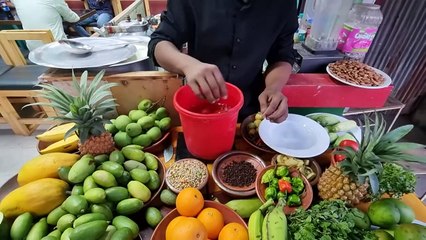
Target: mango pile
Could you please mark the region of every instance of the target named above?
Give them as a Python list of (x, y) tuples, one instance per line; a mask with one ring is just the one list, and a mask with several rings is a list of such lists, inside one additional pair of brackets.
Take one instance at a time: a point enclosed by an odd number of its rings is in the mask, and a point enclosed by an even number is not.
[(106, 124), (105, 127), (107, 131), (114, 135), (114, 140), (117, 146), (122, 148), (128, 145), (135, 144), (144, 147), (148, 147), (160, 139), (166, 131), (168, 131), (171, 125), (171, 119), (166, 108), (161, 106), (157, 107), (158, 106), (148, 99), (143, 99), (138, 105), (137, 109), (132, 110), (126, 115), (121, 115), (116, 118), (111, 120), (112, 124)]
[[(0, 223), (9, 227), (2, 227), (0, 234), (1, 239), (41, 239), (45, 240), (62, 239), (78, 240), (83, 239), (135, 239), (139, 233), (139, 226), (132, 218), (134, 213), (139, 213), (145, 205), (160, 188), (162, 181), (157, 171), (161, 170), (158, 159), (155, 155), (142, 151), (142, 147), (137, 145), (129, 145), (108, 155), (99, 155), (94, 157), (90, 155), (84, 155), (79, 160), (76, 154), (58, 153), (53, 153), (42, 155), (31, 160), (24, 165), (18, 175), (22, 186), (14, 190), (0, 202)], [(153, 207), (149, 207), (144, 211), (145, 221), (148, 225), (154, 228), (161, 220), (163, 216), (159, 210)], [(41, 165), (38, 172), (27, 170), (35, 165)], [(52, 158), (58, 159), (57, 164), (53, 164)], [(58, 172), (52, 172), (55, 168)], [(71, 191), (67, 191), (71, 185)]]

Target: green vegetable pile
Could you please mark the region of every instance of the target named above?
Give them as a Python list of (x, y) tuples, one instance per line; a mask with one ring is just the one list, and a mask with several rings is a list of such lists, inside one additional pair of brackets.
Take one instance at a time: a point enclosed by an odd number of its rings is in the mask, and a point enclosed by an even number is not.
[(416, 176), (410, 171), (397, 164), (393, 163), (385, 163), (383, 166), (383, 170), (379, 176), (379, 187), (380, 185), (379, 193), (372, 198), (379, 199), (383, 193), (387, 193), (394, 198), (401, 198), (404, 194), (409, 193), (415, 192), (416, 180)]
[(285, 166), (280, 166), (275, 169), (270, 169), (264, 173), (261, 179), (261, 183), (269, 185), (265, 190), (265, 199), (272, 199), (275, 201), (281, 199), (285, 199), (288, 206), (300, 206), (302, 203), (300, 195), (302, 194), (305, 187), (303, 181), (302, 177), (294, 177), (290, 176), (289, 169)]
[(289, 223), (289, 231), (290, 239), (295, 240), (367, 240), (373, 240), (377, 239), (371, 231), (368, 216), (357, 209), (346, 208), (344, 201), (336, 200), (338, 201), (323, 201), (307, 210), (300, 208), (288, 217)]

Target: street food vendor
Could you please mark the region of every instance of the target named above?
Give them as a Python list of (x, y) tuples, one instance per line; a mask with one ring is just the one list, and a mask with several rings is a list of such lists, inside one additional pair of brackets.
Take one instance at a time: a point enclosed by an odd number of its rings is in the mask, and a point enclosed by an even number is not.
[[(149, 46), (149, 54), (157, 64), (169, 71), (185, 75), (188, 84), (197, 96), (204, 98), (211, 102), (227, 97), (225, 81), (236, 85), (244, 92), (244, 105), (240, 112), (240, 119), (260, 110), (266, 118), (276, 122), (282, 122), (287, 116), (288, 110), (287, 99), (282, 93), (282, 89), (289, 78), (294, 60), (293, 49), (293, 35), (298, 26), (296, 0), (270, 0), (266, 1), (256, 0), (169, 0), (166, 11), (162, 14), (160, 27), (152, 34)], [(184, 54), (180, 50), (185, 43), (188, 43), (188, 55)], [(264, 60), (269, 64), (264, 73), (262, 72)]]

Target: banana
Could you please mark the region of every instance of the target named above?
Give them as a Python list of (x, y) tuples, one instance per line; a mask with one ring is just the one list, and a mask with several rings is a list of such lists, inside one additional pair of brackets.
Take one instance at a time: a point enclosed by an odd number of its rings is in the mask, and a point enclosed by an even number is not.
[(56, 152), (65, 152), (65, 153), (69, 152), (73, 152), (77, 150), (78, 148), (79, 139), (77, 135), (71, 135), (71, 136), (64, 140), (61, 140), (50, 145), (44, 149), (40, 150), (40, 154), (44, 154)]
[(280, 199), (276, 207), (274, 207), (272, 211), (268, 212), (263, 222), (262, 227), (262, 240), (287, 240), (288, 238), (287, 223), (287, 219), (283, 211), (283, 206), (285, 205), (285, 201), (281, 199)]
[(36, 137), (39, 141), (48, 142), (56, 142), (61, 140), (65, 138), (64, 137), (67, 131), (71, 129), (71, 128), (75, 126), (75, 123), (66, 123), (68, 124), (63, 124), (55, 127), (41, 134), (36, 136)]
[(249, 238), (249, 240), (262, 240), (262, 226), (264, 219), (264, 217), (261, 211), (259, 210), (257, 210), (251, 214), (248, 222)]
[(266, 210), (268, 208), (274, 204), (274, 200), (270, 199), (262, 205), (250, 215), (249, 222), (248, 221), (249, 240), (262, 240), (262, 225), (264, 221), (264, 217), (263, 214)]

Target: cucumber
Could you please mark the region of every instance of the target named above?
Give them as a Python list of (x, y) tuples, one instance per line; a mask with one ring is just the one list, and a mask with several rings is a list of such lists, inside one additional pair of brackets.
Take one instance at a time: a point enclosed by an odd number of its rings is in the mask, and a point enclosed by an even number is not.
[(127, 189), (124, 187), (118, 186), (116, 187), (112, 187), (105, 190), (107, 200), (116, 203), (114, 202), (119, 202), (129, 197), (129, 193)]
[(96, 184), (97, 184), (105, 188), (107, 188), (117, 186), (117, 182), (114, 176), (110, 173), (104, 170), (95, 170), (97, 171), (93, 172), (92, 176)]
[(73, 223), (73, 227), (75, 228), (81, 225), (92, 221), (99, 220), (107, 220), (107, 218), (104, 214), (98, 213), (87, 213), (89, 214), (85, 214), (77, 218)]
[(26, 238), (26, 240), (39, 240), (48, 234), (48, 224), (46, 220), (46, 218), (41, 218), (31, 229), (28, 234)]
[(69, 181), (73, 183), (80, 183), (84, 181), (86, 177), (87, 177), (92, 174), (95, 170), (96, 166), (95, 167), (93, 156), (89, 155), (85, 155), (73, 165), (70, 170), (68, 176)]
[(243, 218), (249, 218), (251, 214), (257, 210), (262, 204), (262, 203), (259, 198), (253, 198), (249, 199), (242, 199), (232, 200), (224, 204), (233, 210), (239, 215)]
[(331, 132), (328, 133), (330, 140), (330, 144), (332, 144), (338, 137), (337, 133)]
[(340, 120), (334, 116), (332, 115), (324, 114), (315, 119), (320, 125), (324, 127), (332, 125), (334, 125), (340, 122)]
[(157, 170), (158, 168), (158, 162), (155, 156), (149, 153), (146, 153), (145, 160), (145, 164), (149, 171), (150, 170)]
[(150, 176), (147, 170), (137, 168), (130, 171), (130, 176), (131, 174), (132, 179), (143, 183), (145, 184), (149, 182), (150, 180)]
[(29, 211), (18, 216), (13, 223), (11, 227), (10, 234), (11, 238), (14, 240), (18, 240), (25, 239), (25, 238), (31, 229), (33, 222), (32, 224), (33, 218)]
[(100, 154), (102, 155), (98, 155), (94, 157), (94, 160), (97, 165), (101, 165), (102, 163), (107, 161), (109, 160), (109, 156), (106, 154)]
[(109, 157), (109, 161), (118, 162), (116, 163), (123, 164), (125, 160), (124, 156), (120, 150), (115, 150), (112, 152), (111, 153)]
[(110, 240), (131, 240), (133, 239), (133, 235), (132, 231), (128, 228), (124, 227), (126, 228), (121, 228), (114, 232), (112, 235)]
[(118, 179), (117, 177), (117, 182), (122, 186), (127, 186), (127, 185), (132, 179), (130, 173), (128, 171), (124, 171), (122, 177), (121, 175)]
[(47, 217), (47, 222), (48, 224), (56, 226), (57, 223), (59, 219), (63, 216), (68, 213), (68, 212), (64, 210), (61, 206), (59, 206), (50, 212)]
[(91, 205), (90, 209), (92, 213), (98, 213), (103, 214), (106, 218), (106, 220), (111, 221), (113, 218), (113, 214), (111, 208), (110, 208), (105, 204), (95, 204)]
[(157, 172), (153, 170), (150, 170), (148, 171), (150, 179), (149, 180), (146, 184), (147, 187), (152, 191), (156, 190), (160, 187), (161, 183), (160, 177), (159, 176)]
[(52, 236), (44, 236), (44, 237), (40, 239), (42, 240), (59, 240), (59, 238)]
[(117, 216), (113, 219), (112, 223), (117, 229), (118, 230), (124, 228), (128, 228), (130, 229), (132, 233), (132, 237), (135, 238), (138, 236), (139, 232), (139, 228), (137, 224), (132, 220), (129, 218), (125, 216)]
[(101, 220), (97, 220), (90, 222), (80, 225), (73, 230), (70, 235), (70, 240), (74, 240), (93, 239), (99, 239), (105, 232), (108, 226), (108, 225), (107, 221)]
[(125, 199), (121, 201), (117, 204), (116, 209), (117, 213), (121, 215), (129, 215), (137, 212), (142, 209), (143, 205), (144, 205), (142, 201), (140, 199), (134, 198), (128, 198), (130, 199)]
[(340, 122), (330, 127), (329, 130), (331, 132), (346, 132), (352, 130), (352, 129), (357, 127), (357, 123), (355, 121), (351, 120), (347, 120), (347, 121)]
[(77, 215), (82, 214), (86, 212), (88, 208), (88, 203), (86, 199), (82, 196), (80, 195), (70, 195), (61, 205), (63, 209), (72, 214)]
[(59, 219), (57, 223), (57, 229), (62, 232), (63, 232), (67, 229), (72, 227), (74, 221), (75, 221), (76, 218), (77, 217), (72, 214), (67, 214), (59, 218)]
[(128, 184), (128, 190), (131, 196), (139, 199), (143, 201), (144, 202), (148, 202), (151, 197), (151, 192), (149, 188), (145, 185), (142, 183), (138, 181), (130, 181)]

